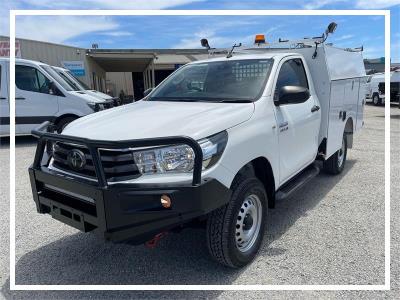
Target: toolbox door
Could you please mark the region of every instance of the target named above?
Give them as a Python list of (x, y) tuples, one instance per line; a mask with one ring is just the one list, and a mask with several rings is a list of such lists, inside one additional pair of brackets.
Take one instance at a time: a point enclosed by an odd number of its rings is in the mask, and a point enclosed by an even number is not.
[(328, 158), (336, 152), (341, 147), (343, 134), (345, 123), (343, 120), (344, 102), (346, 84), (346, 80), (336, 80), (331, 82), (331, 88), (329, 108), (328, 117), (328, 128), (327, 141), (326, 158)]
[(355, 130), (356, 131), (362, 128), (363, 124), (364, 106), (365, 108), (366, 98), (366, 93), (364, 92), (366, 89), (366, 80), (368, 80), (364, 77), (365, 78), (360, 78), (360, 82), (358, 94), (357, 110), (357, 114)]

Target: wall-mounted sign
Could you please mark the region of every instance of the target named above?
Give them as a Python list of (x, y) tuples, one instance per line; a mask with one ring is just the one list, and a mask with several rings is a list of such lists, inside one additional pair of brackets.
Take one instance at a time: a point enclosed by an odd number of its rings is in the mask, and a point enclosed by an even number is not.
[(174, 66), (175, 70), (179, 69), (180, 67), (184, 65), (185, 64), (175, 64)]
[[(0, 57), (9, 57), (10, 55), (10, 44), (9, 40), (0, 40)], [(15, 57), (20, 58), (21, 58), (21, 55), (20, 42), (16, 40), (15, 45)]]
[(61, 61), (62, 66), (66, 69), (70, 70), (75, 76), (85, 76), (85, 72), (84, 61)]

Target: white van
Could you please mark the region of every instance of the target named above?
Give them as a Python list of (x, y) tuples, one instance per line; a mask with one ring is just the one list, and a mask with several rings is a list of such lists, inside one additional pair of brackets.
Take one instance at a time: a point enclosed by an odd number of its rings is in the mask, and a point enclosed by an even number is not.
[[(376, 73), (369, 78), (367, 82), (367, 87), (366, 98), (371, 100), (374, 105), (380, 105), (385, 103), (385, 73)], [(390, 96), (391, 102), (399, 102), (400, 94), (400, 70), (398, 71), (392, 71), (390, 74)]]
[[(15, 82), (16, 134), (21, 135), (29, 135), (34, 128), (44, 121), (50, 121), (54, 123), (59, 133), (70, 122), (82, 116), (114, 106), (112, 100), (106, 101), (97, 97), (93, 97), (81, 91), (76, 91), (55, 72), (49, 65), (39, 62), (22, 59), (17, 59), (15, 69)], [(0, 111), (1, 115), (0, 124), (0, 136), (9, 136), (9, 131), (10, 118), (9, 109), (9, 58), (2, 58), (0, 61)]]
[(113, 97), (109, 95), (96, 90), (92, 89), (83, 82), (73, 75), (73, 73), (69, 70), (64, 68), (53, 66), (51, 67), (67, 82), (77, 90), (83, 91), (88, 94), (92, 96), (100, 98), (104, 100), (112, 100), (114, 104), (114, 106), (118, 106), (122, 103), (119, 97)]
[(382, 89), (378, 88), (383, 85), (384, 85), (385, 78), (384, 77), (384, 73), (376, 73), (367, 78), (367, 82), (366, 95), (366, 99), (370, 100), (375, 106), (380, 105), (385, 103), (385, 96), (383, 92), (382, 94)]

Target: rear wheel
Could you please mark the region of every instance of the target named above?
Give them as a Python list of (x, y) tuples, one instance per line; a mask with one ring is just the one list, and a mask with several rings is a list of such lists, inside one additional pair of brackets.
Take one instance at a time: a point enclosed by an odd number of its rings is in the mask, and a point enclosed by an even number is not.
[(207, 222), (207, 242), (210, 254), (216, 261), (229, 267), (238, 268), (242, 267), (252, 261), (259, 251), (263, 238), (265, 230), (268, 205), (267, 196), (263, 185), (255, 176), (237, 181), (233, 186), (233, 192), (230, 202), (226, 205), (212, 212), (209, 216)]
[(324, 169), (327, 173), (335, 175), (341, 173), (343, 170), (346, 162), (347, 154), (347, 141), (346, 134), (343, 134), (342, 143), (342, 145), (340, 149), (331, 156), (328, 160), (324, 161), (324, 166), (323, 164)]

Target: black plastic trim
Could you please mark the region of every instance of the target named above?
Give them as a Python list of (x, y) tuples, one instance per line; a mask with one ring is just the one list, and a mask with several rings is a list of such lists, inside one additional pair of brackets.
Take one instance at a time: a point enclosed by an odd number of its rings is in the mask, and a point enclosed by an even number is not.
[[(18, 117), (18, 115), (15, 119), (15, 123), (18, 124), (41, 124), (46, 121), (53, 122), (56, 120), (56, 117), (52, 116), (34, 116)], [(0, 124), (5, 125), (9, 125), (10, 123), (10, 117), (0, 117)]]

